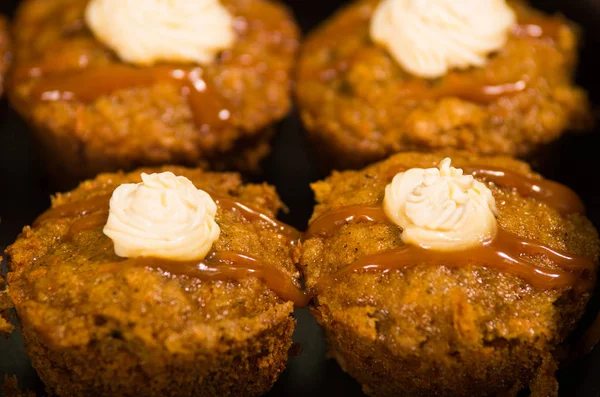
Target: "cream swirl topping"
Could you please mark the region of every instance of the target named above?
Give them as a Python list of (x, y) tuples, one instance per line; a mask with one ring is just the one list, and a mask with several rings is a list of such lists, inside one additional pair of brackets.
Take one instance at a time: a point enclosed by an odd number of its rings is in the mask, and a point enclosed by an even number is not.
[(383, 0), (376, 9), (372, 17), (370, 28), (370, 34), (373, 41), (387, 49), (395, 60), (409, 73), (423, 78), (436, 78), (444, 75), (452, 68), (463, 69), (483, 66), (486, 62), (489, 54), (500, 49), (505, 45), (510, 28), (516, 21), (515, 12), (502, 0)]
[(152, 257), (176, 260), (199, 260), (205, 257), (220, 234), (220, 229), (215, 220), (217, 206), (209, 194), (195, 187), (190, 180), (182, 176), (177, 176), (170, 172), (165, 172), (158, 174), (141, 174), (142, 182), (135, 184), (123, 184), (116, 188), (110, 200), (109, 218), (103, 232), (114, 241), (115, 254), (122, 257)]
[(206, 64), (212, 62), (218, 53), (231, 47), (235, 39), (232, 16), (218, 0), (146, 0), (142, 2), (135, 0), (91, 0), (88, 4), (85, 14), (86, 23), (98, 39), (114, 51), (125, 62), (141, 65), (150, 65), (161, 61)]
[(470, 175), (464, 175), (462, 170), (450, 166), (452, 160), (445, 158), (438, 168), (425, 169), (415, 168), (397, 174), (386, 188), (383, 205), (385, 213), (392, 221), (403, 229), (401, 237), (405, 243), (419, 246), (425, 249), (444, 251), (464, 250), (491, 240), (496, 234), (497, 226), (495, 201), (491, 191), (485, 184), (476, 180)]

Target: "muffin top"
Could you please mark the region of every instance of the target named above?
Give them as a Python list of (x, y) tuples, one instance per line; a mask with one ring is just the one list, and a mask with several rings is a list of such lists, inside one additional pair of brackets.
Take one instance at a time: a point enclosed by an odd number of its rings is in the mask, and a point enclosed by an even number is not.
[[(480, 65), (451, 68), (441, 76), (426, 78), (409, 72), (395, 59), (394, 54), (411, 58), (413, 46), (424, 45), (428, 48), (442, 42), (442, 49), (453, 32), (436, 32), (433, 24), (417, 27), (423, 30), (424, 43), (399, 42), (388, 44), (399, 48), (387, 48), (374, 34), (374, 17), (386, 21), (396, 15), (408, 20), (397, 21), (397, 30), (409, 22), (411, 10), (382, 15), (379, 8), (388, 6), (396, 0), (359, 0), (342, 9), (309, 36), (304, 43), (298, 69), (298, 83), (297, 94), (304, 121), (317, 140), (334, 152), (346, 152), (346, 158), (340, 160), (342, 167), (359, 167), (402, 150), (453, 148), (492, 154), (524, 154), (537, 144), (554, 139), (567, 127), (575, 127), (588, 117), (584, 91), (573, 86), (571, 79), (577, 56), (577, 29), (561, 16), (548, 16), (536, 11), (519, 1), (508, 2), (516, 22), (509, 29), (505, 40), (500, 43), (499, 49), (488, 54)], [(480, 37), (473, 33), (473, 37), (460, 37), (474, 46), (484, 46), (486, 37)], [(440, 54), (423, 54), (421, 63), (436, 57)], [(428, 3), (431, 7), (456, 3), (441, 1)], [(498, 19), (504, 18), (504, 12), (497, 15)], [(422, 3), (413, 2), (413, 8)], [(407, 2), (395, 1), (400, 4), (411, 4)]]
[[(192, 57), (157, 59), (150, 62), (125, 61), (107, 36), (96, 24), (108, 29), (119, 22), (129, 36), (139, 36), (137, 42), (130, 43), (130, 47), (141, 46), (160, 39), (164, 50), (199, 39), (197, 31), (163, 32), (166, 26), (177, 25), (177, 17), (186, 19), (185, 8), (175, 15), (165, 16), (165, 20), (148, 18), (141, 26), (134, 26), (139, 21), (131, 14), (131, 24), (127, 25), (127, 9), (137, 6), (128, 2), (95, 1), (106, 17), (114, 6), (115, 22), (99, 22), (100, 16), (89, 18), (88, 0), (27, 0), (19, 7), (15, 20), (15, 72), (11, 78), (12, 98), (17, 109), (41, 125), (49, 125), (55, 130), (67, 130), (78, 135), (82, 129), (94, 131), (94, 136), (113, 151), (130, 150), (132, 145), (149, 152), (148, 156), (156, 158), (156, 163), (168, 161), (165, 152), (171, 151), (191, 158), (230, 148), (241, 136), (251, 136), (287, 113), (290, 106), (289, 92), (290, 74), (298, 45), (298, 31), (292, 16), (282, 5), (262, 0), (212, 0), (203, 2), (220, 8), (217, 13), (226, 13), (232, 36), (227, 45), (204, 43), (214, 53), (214, 57), (196, 59)], [(218, 24), (222, 21), (202, 20), (205, 34), (213, 38), (216, 27), (210, 28), (210, 23)], [(182, 0), (188, 8), (201, 7), (200, 3)], [(94, 24), (96, 34), (92, 33), (90, 22)], [(153, 15), (139, 11), (141, 16)], [(183, 3), (179, 1), (159, 4)]]
[(0, 97), (4, 90), (4, 77), (11, 59), (9, 52), (10, 47), (8, 23), (4, 17), (0, 16)]
[[(294, 230), (273, 220), (282, 205), (274, 189), (267, 185), (243, 185), (238, 175), (231, 173), (213, 173), (177, 167), (164, 167), (159, 169), (143, 169), (127, 174), (103, 174), (66, 194), (58, 194), (52, 201), (52, 208), (40, 217), (32, 227), (26, 227), (15, 243), (8, 248), (10, 296), (19, 311), (21, 321), (48, 345), (62, 347), (82, 345), (109, 336), (138, 341), (172, 353), (180, 353), (199, 348), (210, 350), (222, 344), (233, 344), (244, 341), (287, 318), (293, 309), (292, 297), (280, 292), (283, 285), (297, 297), (304, 296), (299, 289), (299, 273), (294, 266), (296, 251)], [(175, 262), (156, 258), (125, 259), (115, 255), (115, 245), (105, 229), (109, 197), (117, 187), (127, 183), (140, 182), (140, 173), (166, 172), (188, 178), (196, 187), (208, 193), (218, 203), (215, 221), (221, 231), (204, 261)], [(244, 272), (244, 263), (238, 260), (240, 256), (254, 262), (258, 277), (236, 277), (226, 273), (228, 267), (240, 267)], [(202, 273), (203, 270), (221, 272), (215, 277)], [(209, 260), (214, 257), (226, 257), (216, 265)], [(111, 199), (111, 215), (115, 204)], [(279, 281), (275, 285), (269, 278)]]
[[(594, 282), (599, 251), (598, 235), (591, 223), (579, 212), (582, 208), (577, 196), (567, 188), (543, 179), (522, 162), (506, 157), (480, 157), (462, 151), (430, 154), (403, 153), (359, 171), (336, 172), (326, 180), (313, 184), (317, 203), (302, 249), (300, 264), (306, 278), (307, 288), (316, 294), (316, 304), (320, 311), (328, 313), (332, 321), (340, 321), (370, 340), (386, 343), (394, 351), (411, 351), (428, 339), (426, 349), (452, 350), (452, 344), (521, 338), (542, 344), (559, 342), (572, 327), (582, 312)], [(397, 173), (412, 169), (437, 167), (445, 157), (451, 158), (453, 166), (475, 174), (475, 191), (483, 192), (477, 183), (482, 182), (490, 189), (495, 206), (492, 217), (497, 220), (498, 242), (510, 237), (526, 243), (498, 252), (515, 263), (499, 268), (497, 260), (466, 247), (448, 253), (442, 248), (420, 250), (404, 237), (409, 227), (402, 229), (386, 215), (383, 204), (386, 188)], [(478, 212), (474, 219), (465, 219), (458, 231), (471, 230), (482, 221), (485, 214)], [(425, 219), (416, 223), (428, 226), (432, 220), (425, 217), (431, 211), (417, 211), (411, 215)], [(510, 178), (506, 179), (491, 179), (499, 173)], [(456, 212), (446, 218), (454, 223)], [(551, 284), (562, 277), (563, 284)], [(399, 256), (384, 256), (395, 251)], [(564, 263), (563, 256), (572, 258)]]

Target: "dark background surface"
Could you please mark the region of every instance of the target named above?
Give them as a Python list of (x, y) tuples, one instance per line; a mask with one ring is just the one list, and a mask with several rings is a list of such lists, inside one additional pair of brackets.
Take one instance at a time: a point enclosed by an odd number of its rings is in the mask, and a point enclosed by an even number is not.
[[(0, 178), (3, 188), (0, 197), (0, 249), (11, 243), (24, 225), (29, 224), (35, 217), (49, 206), (49, 196), (53, 191), (35, 157), (26, 126), (3, 99), (0, 103)], [(319, 327), (306, 309), (295, 312), (299, 324), (293, 339), (303, 348), (301, 354), (290, 358), (287, 368), (268, 396), (327, 396), (331, 395), (362, 396), (359, 386), (339, 369), (335, 361), (326, 359), (326, 345)], [(274, 152), (266, 162), (264, 180), (276, 186), (283, 200), (291, 210), (280, 218), (303, 230), (312, 211), (313, 197), (308, 184), (320, 177), (296, 113), (292, 114), (280, 124)], [(600, 147), (600, 129), (586, 135), (565, 137), (534, 160), (534, 167), (546, 176), (569, 185), (580, 194), (588, 209), (588, 216), (600, 228), (600, 168), (598, 154)], [(600, 57), (596, 54), (600, 48), (600, 0), (541, 0), (532, 2), (535, 6), (550, 11), (560, 11), (583, 26), (585, 34), (578, 77), (579, 82), (588, 89), (595, 104), (600, 104)], [(561, 396), (600, 397), (600, 347), (588, 356), (579, 360), (559, 373)], [(23, 350), (21, 336), (17, 331), (6, 340), (0, 339), (0, 374), (16, 374), (22, 387), (42, 393), (43, 387)], [(342, 4), (344, 0), (286, 0), (293, 9), (304, 32), (308, 31)], [(587, 315), (582, 322), (582, 330), (594, 319), (600, 305), (600, 299), (596, 298), (591, 303)], [(11, 16), (19, 0), (0, 0), (0, 12)]]

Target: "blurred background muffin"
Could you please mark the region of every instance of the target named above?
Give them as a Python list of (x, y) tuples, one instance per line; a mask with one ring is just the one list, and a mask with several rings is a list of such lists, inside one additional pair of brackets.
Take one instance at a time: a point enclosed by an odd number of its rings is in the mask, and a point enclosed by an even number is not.
[(273, 123), (286, 115), (290, 107), (290, 71), (294, 63), (298, 42), (298, 31), (292, 16), (283, 5), (263, 0), (217, 0), (161, 2), (153, 0), (142, 5), (133, 1), (99, 0), (28, 0), (21, 3), (15, 18), (15, 69), (10, 82), (10, 98), (13, 105), (31, 126), (51, 174), (63, 181), (66, 177), (81, 179), (103, 171), (133, 168), (140, 165), (172, 163), (258, 171), (262, 158), (268, 154)]
[(295, 304), (302, 306), (308, 303), (300, 289), (300, 275), (295, 266), (297, 231), (274, 220), (282, 205), (273, 187), (266, 185), (243, 185), (239, 174), (213, 173), (178, 167), (164, 167), (157, 169), (142, 169), (129, 174), (104, 174), (83, 183), (76, 190), (55, 196), (52, 206), (7, 249), (9, 293), (21, 323), (28, 353), (49, 394), (64, 396), (258, 396), (268, 391), (285, 367), (295, 323), (292, 313)]
[(542, 14), (520, 1), (489, 0), (476, 2), (456, 2), (441, 0), (427, 3), (396, 0), (360, 0), (346, 6), (310, 35), (303, 46), (297, 76), (297, 97), (302, 118), (311, 140), (323, 159), (335, 168), (356, 168), (400, 151), (454, 148), (489, 154), (527, 155), (542, 145), (556, 139), (567, 130), (587, 127), (590, 122), (589, 106), (586, 93), (573, 83), (573, 72), (577, 62), (578, 28), (563, 17)]
[(5, 75), (7, 71), (11, 58), (9, 40), (9, 36), (8, 21), (2, 16), (0, 16), (0, 97), (4, 91), (5, 79)]
[(362, 385), (363, 392), (371, 396), (513, 396), (528, 386), (535, 397), (557, 396), (555, 347), (571, 332), (582, 315), (594, 288), (599, 252), (598, 232), (582, 213), (583, 207), (576, 194), (566, 187), (544, 179), (532, 172), (527, 164), (507, 157), (482, 157), (464, 152), (446, 152), (433, 154), (402, 153), (359, 171), (336, 172), (328, 178), (313, 184), (317, 202), (302, 248), (300, 263), (308, 289), (316, 295), (311, 311), (324, 328), (331, 356)]

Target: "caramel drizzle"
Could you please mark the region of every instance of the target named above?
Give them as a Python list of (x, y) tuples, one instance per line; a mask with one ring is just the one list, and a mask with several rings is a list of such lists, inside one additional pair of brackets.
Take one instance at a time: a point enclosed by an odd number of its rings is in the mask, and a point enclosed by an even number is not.
[(211, 88), (203, 76), (204, 70), (199, 67), (188, 68), (182, 67), (158, 66), (146, 68), (137, 68), (132, 66), (116, 64), (86, 69), (88, 62), (82, 62), (78, 70), (67, 70), (61, 73), (57, 72), (57, 66), (50, 65), (24, 69), (15, 72), (17, 76), (42, 76), (34, 85), (30, 95), (40, 101), (57, 101), (62, 100), (89, 103), (104, 95), (109, 95), (118, 90), (132, 88), (149, 86), (160, 83), (170, 83), (179, 86), (187, 98), (196, 125), (219, 129), (226, 125), (231, 115), (221, 98)]
[[(475, 263), (519, 276), (535, 287), (546, 289), (562, 288), (570, 286), (583, 290), (590, 290), (595, 282), (595, 263), (587, 257), (565, 253), (529, 239), (519, 237), (500, 228), (494, 238), (478, 247), (459, 252), (439, 252), (428, 250), (415, 246), (406, 245), (389, 251), (363, 257), (332, 275), (327, 276), (317, 283), (317, 292), (347, 274), (364, 271), (380, 271), (385, 272), (406, 268), (419, 263), (457, 267)], [(583, 212), (583, 205), (576, 194), (566, 187), (555, 182), (544, 180), (533, 180), (518, 173), (499, 168), (474, 166), (463, 167), (464, 172), (484, 178), (502, 186), (513, 187), (524, 196), (532, 196), (547, 203), (565, 213)], [(381, 206), (354, 205), (330, 210), (311, 223), (305, 235), (305, 240), (314, 236), (327, 237), (331, 236), (340, 228), (350, 222), (363, 222), (391, 224), (386, 214)], [(539, 266), (529, 256), (544, 256), (556, 264), (558, 269)], [(394, 175), (398, 172), (400, 167), (393, 167)], [(386, 173), (384, 177), (390, 178), (391, 174)]]
[[(399, 83), (394, 93), (398, 100), (438, 100), (445, 97), (455, 97), (476, 103), (487, 104), (495, 101), (502, 97), (512, 96), (524, 91), (527, 87), (527, 82), (523, 79), (510, 82), (493, 82), (482, 80), (465, 82), (461, 74), (450, 73), (436, 85), (432, 85), (426, 80), (418, 79)], [(530, 16), (521, 20), (510, 29), (513, 36), (523, 38), (556, 40), (563, 25), (559, 19), (555, 18), (548, 20), (544, 18)], [(340, 74), (348, 70), (353, 61), (352, 57), (345, 59), (337, 59), (320, 68), (314, 76), (319, 80), (325, 82), (333, 80)]]
[(520, 18), (519, 23), (514, 25), (511, 29), (511, 34), (516, 37), (534, 39), (546, 39), (551, 41), (555, 41), (560, 37), (560, 33), (565, 23), (560, 18), (555, 16), (551, 17), (545, 16), (542, 17), (538, 16), (530, 15), (526, 17)]
[(472, 102), (484, 104), (490, 103), (495, 101), (499, 98), (518, 94), (526, 89), (527, 83), (523, 80), (508, 83), (492, 84), (488, 82), (472, 80), (468, 82), (463, 82), (463, 78), (453, 74), (449, 74), (443, 81), (435, 85), (430, 85), (430, 83), (424, 80), (413, 80), (401, 83), (395, 93), (397, 100), (438, 100), (447, 97), (455, 97)]
[[(218, 252), (211, 254), (202, 261), (173, 261), (155, 258), (132, 258), (117, 262), (101, 265), (100, 272), (115, 272), (126, 266), (156, 268), (172, 274), (184, 275), (208, 281), (215, 280), (237, 280), (249, 277), (255, 277), (265, 282), (269, 288), (284, 300), (293, 302), (298, 307), (306, 307), (310, 298), (284, 274), (278, 270), (266, 266), (256, 259), (249, 256), (232, 252)], [(79, 201), (58, 206), (47, 211), (35, 221), (34, 227), (44, 222), (64, 217), (80, 217), (71, 226), (67, 234), (67, 238), (71, 238), (82, 232), (99, 228), (106, 224), (111, 193), (97, 196), (87, 200)], [(261, 221), (266, 223), (291, 244), (295, 244), (300, 238), (300, 232), (295, 229), (264, 214), (240, 202), (229, 198), (212, 196), (221, 210), (239, 213), (246, 221)]]
[(325, 237), (330, 237), (343, 226), (351, 222), (389, 223), (389, 219), (381, 207), (379, 206), (353, 205), (355, 206), (347, 206), (331, 210), (320, 216), (315, 221), (311, 222), (304, 236), (305, 240), (316, 236)]
[(203, 261), (172, 261), (155, 258), (142, 258), (126, 259), (122, 261), (104, 264), (100, 265), (98, 272), (103, 273), (115, 273), (125, 268), (139, 267), (144, 268), (158, 269), (166, 273), (186, 276), (206, 281), (234, 281), (250, 277), (259, 278), (276, 294), (283, 300), (293, 302), (296, 307), (306, 307), (310, 299), (302, 290), (293, 283), (289, 277), (279, 270), (266, 266), (255, 258), (234, 252), (217, 252), (208, 255)]
[[(501, 167), (473, 165), (461, 167), (465, 174), (471, 174), (476, 178), (496, 184), (497, 186), (515, 189), (522, 197), (530, 197), (545, 203), (554, 208), (563, 214), (585, 214), (585, 208), (579, 196), (572, 190), (566, 186), (556, 182), (544, 179), (528, 177), (517, 172), (506, 169)], [(391, 179), (398, 173), (406, 170), (407, 166), (397, 166), (387, 170), (384, 176), (387, 179)]]
[[(495, 84), (487, 81), (482, 81), (472, 80), (468, 82), (464, 82), (462, 77), (454, 73), (451, 73), (438, 84), (432, 84), (426, 80), (417, 79), (399, 82), (393, 94), (395, 98), (400, 101), (413, 100), (438, 100), (447, 97), (455, 97), (472, 102), (484, 104), (492, 103), (500, 98), (517, 94), (523, 91), (527, 88), (527, 84), (525, 80)], [(318, 79), (324, 82), (330, 81), (336, 78), (340, 74), (348, 69), (352, 61), (342, 59), (334, 61), (318, 71)]]
[(530, 197), (543, 202), (564, 214), (585, 214), (585, 209), (584, 204), (576, 193), (566, 186), (550, 180), (527, 177), (519, 173), (499, 167), (479, 166), (474, 165), (465, 167), (464, 166), (463, 171), (474, 176), (493, 183), (502, 187), (512, 187), (524, 197)]
[[(316, 288), (318, 293), (348, 274), (370, 271), (386, 272), (400, 270), (422, 263), (430, 265), (441, 265), (454, 268), (463, 267), (471, 263), (497, 270), (501, 272), (513, 274), (523, 279), (534, 287), (545, 289), (556, 289), (574, 286), (579, 291), (587, 291), (593, 288), (595, 281), (594, 270), (596, 266), (593, 261), (581, 256), (570, 255), (550, 248), (544, 245), (528, 239), (521, 238), (500, 228), (495, 238), (481, 246), (458, 252), (437, 252), (410, 245), (364, 257), (319, 281)], [(541, 254), (556, 263), (559, 268), (551, 268), (539, 266), (527, 256), (540, 256)]]
[[(100, 195), (87, 200), (79, 201), (58, 206), (47, 211), (43, 214), (35, 221), (34, 227), (48, 220), (66, 217), (80, 217), (71, 226), (67, 234), (67, 238), (71, 238), (80, 233), (98, 228), (106, 224), (108, 214), (110, 198), (113, 193)], [(255, 221), (261, 221), (268, 224), (272, 228), (280, 235), (292, 243), (296, 242), (301, 237), (301, 233), (294, 228), (277, 220), (272, 218), (261, 212), (233, 199), (211, 195), (221, 210), (238, 213), (245, 219), (250, 222)]]

